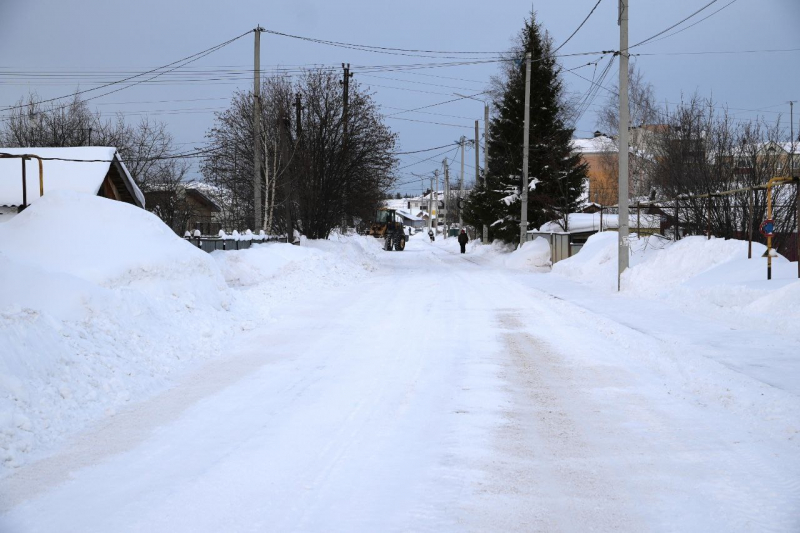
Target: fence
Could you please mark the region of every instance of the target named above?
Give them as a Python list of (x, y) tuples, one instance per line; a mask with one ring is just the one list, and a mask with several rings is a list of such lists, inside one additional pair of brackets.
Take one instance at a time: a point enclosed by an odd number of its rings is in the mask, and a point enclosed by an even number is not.
[(228, 235), (221, 231), (219, 236), (197, 235), (191, 235), (187, 232), (184, 238), (189, 242), (202, 250), (210, 253), (217, 250), (241, 250), (250, 248), (254, 244), (258, 244), (270, 242), (278, 242), (285, 241), (285, 236), (265, 235), (256, 235), (248, 233), (241, 235), (234, 231), (232, 235)]

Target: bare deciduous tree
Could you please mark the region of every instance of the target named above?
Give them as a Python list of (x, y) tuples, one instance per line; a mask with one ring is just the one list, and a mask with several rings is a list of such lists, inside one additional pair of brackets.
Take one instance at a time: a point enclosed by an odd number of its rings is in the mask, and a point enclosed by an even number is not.
[[(324, 70), (306, 71), (294, 84), (282, 76), (265, 79), (262, 88), (262, 106), (263, 184), (268, 184), (269, 195), (263, 195), (265, 212), (270, 214), (273, 201), (275, 217), (266, 216), (271, 223), (270, 231), (285, 232), (290, 226), (296, 226), (310, 238), (326, 238), (332, 229), (346, 220), (371, 217), (393, 182), (395, 135), (384, 125), (376, 104), (357, 82), (350, 82), (348, 136), (345, 142), (342, 118), (343, 100), (338, 74)], [(203, 161), (201, 169), (206, 180), (225, 192), (228, 201), (225, 207), (226, 223), (232, 227), (249, 227), (253, 218), (253, 205), (252, 94), (242, 92), (235, 94), (230, 107), (217, 115), (216, 124), (206, 135), (212, 151)], [(303, 109), (299, 125), (293, 102), (296, 94), (300, 94)]]
[[(630, 149), (629, 168), (630, 191), (634, 197), (645, 197), (650, 194), (652, 187), (652, 160), (646, 156), (651, 150), (649, 145), (652, 141), (660, 118), (653, 86), (645, 79), (644, 75), (634, 62), (629, 63), (629, 94), (630, 130), (629, 145)], [(615, 148), (603, 158), (604, 171), (609, 176), (618, 176), (618, 145), (619, 121), (619, 87), (615, 84), (608, 98), (598, 114), (596, 126), (599, 130), (613, 139)], [(617, 182), (610, 179), (610, 183), (604, 184), (607, 199), (612, 199), (616, 204), (617, 192)]]

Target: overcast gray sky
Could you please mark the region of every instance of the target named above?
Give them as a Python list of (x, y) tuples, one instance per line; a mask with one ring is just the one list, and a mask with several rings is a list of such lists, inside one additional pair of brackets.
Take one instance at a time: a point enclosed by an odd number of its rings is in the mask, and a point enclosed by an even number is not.
[[(68, 1), (0, 0), (0, 106), (8, 107), (32, 90), (44, 99), (91, 87), (168, 63), (226, 41), (260, 24), (271, 30), (322, 39), (396, 48), (462, 51), (506, 51), (532, 5), (557, 44), (569, 37), (597, 0), (568, 0), (479, 2), (475, 0), (333, 1), (299, 0), (292, 2), (153, 0), (124, 1), (100, 0)], [(683, 94), (712, 95), (719, 105), (727, 105), (738, 120), (750, 120), (760, 114), (774, 120), (783, 112), (788, 131), (788, 100), (800, 100), (800, 52), (696, 53), (800, 49), (800, 0), (736, 0), (725, 9), (681, 33), (631, 50), (645, 54), (636, 60), (662, 102), (678, 102)], [(124, 111), (134, 121), (145, 112), (166, 122), (181, 148), (202, 147), (205, 131), (213, 125), (214, 111), (224, 108), (233, 90), (251, 88), (253, 41), (251, 34), (177, 72), (90, 102), (106, 115)], [(278, 67), (351, 64), (356, 80), (372, 88), (386, 115), (455, 98), (454, 93), (481, 92), (499, 67), (494, 63), (372, 73), (362, 72), (370, 66), (452, 61), (349, 50), (266, 34), (262, 36), (262, 65), (266, 74)], [(474, 119), (483, 119), (482, 103), (464, 100), (427, 109), (427, 113), (407, 113), (386, 120), (399, 135), (401, 150), (415, 150), (448, 144), (463, 135), (473, 137)], [(652, 36), (707, 4), (709, 0), (630, 0), (630, 45)], [(602, 0), (593, 16), (559, 54), (617, 49), (619, 44), (616, 0)], [(440, 151), (402, 157), (401, 166), (417, 163), (400, 171), (400, 184), (413, 179), (409, 172), (428, 173), (439, 166), (444, 155)], [(587, 137), (595, 128), (595, 112), (607, 96), (603, 89), (577, 124), (576, 137)], [(568, 72), (563, 77), (569, 91), (584, 94), (591, 84)], [(560, 58), (565, 70), (599, 58), (595, 55)], [(685, 27), (731, 2), (720, 0), (681, 27)], [(616, 63), (604, 85), (611, 88), (617, 81)], [(589, 65), (574, 72), (591, 79), (595, 69)], [(419, 192), (419, 181), (399, 187), (404, 192)], [(474, 155), (468, 151), (466, 175), (473, 175)], [(800, 105), (794, 123), (800, 122)], [(434, 154), (433, 161), (419, 161)]]

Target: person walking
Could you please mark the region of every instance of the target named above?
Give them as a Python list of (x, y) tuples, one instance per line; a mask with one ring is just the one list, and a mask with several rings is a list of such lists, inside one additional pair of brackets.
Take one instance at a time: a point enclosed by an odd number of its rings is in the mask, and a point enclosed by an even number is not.
[(461, 231), (458, 237), (458, 241), (460, 245), (462, 255), (463, 254), (465, 254), (466, 250), (466, 245), (469, 241), (469, 238), (465, 230), (466, 229), (461, 229)]

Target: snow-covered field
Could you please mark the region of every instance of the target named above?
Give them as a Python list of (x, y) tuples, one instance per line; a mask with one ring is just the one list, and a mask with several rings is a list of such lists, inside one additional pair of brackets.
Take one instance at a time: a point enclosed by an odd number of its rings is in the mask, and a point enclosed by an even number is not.
[(529, 242), (519, 250), (470, 243), (467, 255), (459, 255), (456, 240), (413, 236), (404, 252), (384, 252), (373, 238), (351, 237), (205, 254), (175, 236), (153, 216), (129, 206), (77, 194), (55, 192), (0, 227), (0, 513), (0, 531), (796, 531), (800, 530), (800, 334), (796, 327), (800, 305), (797, 264), (778, 258), (767, 283), (761, 246), (746, 260), (746, 243), (690, 238), (674, 243), (655, 239), (632, 239), (632, 268), (623, 276), (623, 292), (616, 292), (616, 233), (598, 234), (580, 253), (551, 267), (544, 241)]

